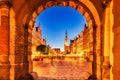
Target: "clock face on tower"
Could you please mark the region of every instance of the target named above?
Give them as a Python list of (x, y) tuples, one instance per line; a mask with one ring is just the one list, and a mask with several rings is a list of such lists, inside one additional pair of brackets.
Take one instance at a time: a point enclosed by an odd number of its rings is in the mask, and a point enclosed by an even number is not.
[(64, 45), (67, 46), (68, 46), (68, 39), (65, 39), (65, 41)]

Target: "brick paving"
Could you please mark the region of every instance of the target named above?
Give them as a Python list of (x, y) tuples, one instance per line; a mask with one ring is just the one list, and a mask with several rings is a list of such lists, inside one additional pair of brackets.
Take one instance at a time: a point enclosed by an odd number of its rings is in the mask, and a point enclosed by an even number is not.
[(37, 72), (39, 77), (39, 79), (37, 80), (84, 80), (83, 78), (85, 73), (86, 75), (88, 72), (88, 64), (85, 60), (81, 59), (82, 60), (58, 60), (50, 61), (52, 60), (38, 61), (34, 61), (33, 64), (33, 71)]

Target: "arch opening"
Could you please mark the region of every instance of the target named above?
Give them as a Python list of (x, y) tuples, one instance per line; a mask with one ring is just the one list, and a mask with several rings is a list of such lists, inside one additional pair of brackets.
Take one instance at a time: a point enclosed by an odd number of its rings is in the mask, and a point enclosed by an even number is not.
[[(85, 25), (86, 23), (85, 19), (82, 18), (84, 18), (79, 12), (74, 9), (69, 7), (59, 6), (55, 6), (53, 7), (48, 8), (39, 15), (39, 18), (42, 15), (46, 15), (40, 20), (40, 25), (36, 28), (40, 27), (40, 29), (42, 29), (42, 33), (45, 33), (45, 31), (46, 31), (46, 39), (47, 43), (44, 45), (48, 45), (49, 43), (49, 53), (46, 58), (42, 56), (46, 56), (41, 53), (40, 51), (40, 53), (36, 51), (36, 46), (33, 47), (34, 51), (32, 52), (35, 54), (32, 54), (33, 58), (33, 70), (40, 74), (41, 76), (44, 75), (45, 77), (53, 76), (53, 75), (50, 76), (50, 74), (46, 75), (45, 76), (45, 69), (40, 67), (44, 65), (47, 63), (48, 63), (48, 66), (52, 68), (54, 68), (57, 70), (54, 72), (51, 72), (51, 74), (57, 73), (54, 76), (56, 78), (58, 78), (59, 73), (63, 73), (61, 72), (56, 72), (57, 71), (59, 66), (56, 64), (60, 64), (60, 60), (62, 59), (56, 57), (63, 57), (63, 60), (61, 62), (63, 64), (65, 64), (65, 61), (71, 62), (70, 63), (73, 65), (70, 69), (73, 71), (69, 74), (67, 75), (78, 72), (81, 76), (83, 74), (79, 73), (79, 67), (76, 71), (74, 64), (71, 63), (77, 55), (78, 59), (80, 59), (80, 57), (84, 58), (84, 59), (88, 57), (87, 55), (88, 51), (88, 43), (87, 45), (84, 37), (84, 51), (83, 52), (82, 46), (83, 43), (79, 44), (80, 42), (80, 37), (82, 38), (83, 33), (85, 36), (87, 32), (82, 28), (88, 29), (87, 25)], [(39, 66), (36, 66), (35, 61), (37, 60), (41, 62), (41, 59), (43, 63)], [(64, 37), (66, 29), (68, 29), (67, 30), (68, 35), (65, 36), (69, 37), (65, 40), (65, 44), (64, 41)], [(43, 19), (47, 18), (45, 16), (48, 16), (46, 22), (46, 24), (44, 23), (42, 24), (42, 19)], [(60, 50), (61, 46), (62, 44), (63, 50), (58, 52), (58, 51), (55, 50), (58, 49)], [(66, 77), (67, 72), (60, 75)], [(49, 34), (55, 35), (50, 37), (49, 42), (48, 41), (48, 37), (51, 35)], [(68, 66), (68, 64), (67, 63), (66, 65), (60, 65), (65, 67), (62, 68), (64, 68)], [(52, 62), (51, 56), (54, 56), (54, 60)], [(44, 74), (40, 73), (39, 70), (40, 70), (43, 69), (43, 71), (42, 71)], [(65, 58), (68, 56), (74, 57), (74, 58)], [(43, 44), (42, 40), (41, 43), (38, 44), (38, 46)], [(37, 36), (34, 32), (33, 36)], [(50, 43), (50, 39), (52, 39), (51, 45)], [(74, 61), (78, 61), (79, 62), (81, 60), (76, 60)], [(36, 26), (35, 25), (33, 29), (35, 29)], [(52, 43), (55, 46), (51, 46)], [(78, 66), (80, 66), (80, 63), (78, 63)], [(44, 25), (45, 28), (43, 28), (43, 26), (41, 25)], [(48, 71), (50, 71), (47, 66)], [(80, 76), (76, 76), (79, 78), (80, 78)], [(68, 18), (68, 17), (72, 17), (73, 18)], [(56, 40), (56, 38), (60, 38)], [(71, 42), (69, 41), (73, 41), (73, 43)], [(32, 44), (36, 45), (35, 43)], [(45, 30), (46, 28), (48, 29), (46, 30)], [(69, 48), (66, 47), (69, 46)], [(60, 71), (62, 71), (61, 68)], [(85, 71), (88, 72), (88, 70)], [(59, 13), (62, 12), (64, 13)], [(60, 18), (63, 17), (65, 18)], [(54, 21), (55, 18), (55, 23)], [(72, 19), (74, 20), (69, 20)], [(45, 20), (43, 20), (44, 21), (45, 23)], [(74, 68), (75, 70), (72, 69)], [(79, 23), (79, 27), (78, 25)], [(81, 39), (81, 43), (82, 41)], [(35, 56), (36, 54), (36, 58)], [(69, 71), (68, 69), (67, 71)], [(70, 75), (69, 77), (71, 77)], [(63, 20), (64, 19), (66, 20)], [(52, 21), (49, 21), (50, 20)], [(77, 23), (74, 23), (75, 22)], [(53, 25), (50, 25), (51, 24)], [(53, 30), (50, 30), (51, 29)], [(57, 30), (58, 29), (60, 30)], [(80, 45), (77, 45), (78, 44)], [(49, 58), (51, 59), (48, 59)], [(68, 60), (69, 59), (71, 60)], [(59, 61), (56, 61), (57, 60)], [(54, 65), (56, 66), (53, 66)]]
[[(96, 43), (96, 25), (98, 28), (100, 24), (99, 20), (97, 23), (96, 21), (98, 20), (95, 20), (95, 19), (92, 12), (88, 9), (89, 8), (85, 6), (87, 5), (85, 5), (81, 2), (77, 3), (79, 2), (69, 1), (63, 1), (61, 2), (57, 1), (59, 2), (50, 1), (48, 2), (44, 5), (38, 5), (36, 9), (35, 11), (34, 9), (33, 13), (32, 11), (28, 18), (26, 22), (27, 25), (28, 23), (28, 25), (33, 27), (33, 26), (35, 22), (36, 17), (44, 10), (50, 7), (55, 6), (68, 6), (77, 10), (84, 16), (88, 24), (89, 28), (91, 31), (90, 30), (91, 34), (91, 39), (92, 39), (90, 44), (91, 46), (90, 57), (93, 57), (91, 60), (96, 62), (96, 48), (95, 44), (92, 43)], [(91, 71), (91, 74), (95, 74), (94, 73), (96, 74), (96, 65), (94, 65), (90, 68), (92, 69), (93, 66), (94, 70)]]

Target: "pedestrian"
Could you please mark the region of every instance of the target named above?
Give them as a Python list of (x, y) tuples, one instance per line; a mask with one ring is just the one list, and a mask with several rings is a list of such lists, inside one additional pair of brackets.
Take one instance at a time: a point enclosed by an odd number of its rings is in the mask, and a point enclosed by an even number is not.
[(26, 74), (21, 74), (23, 75), (19, 76), (17, 80), (34, 80), (33, 76), (31, 74), (25, 73)]
[(37, 72), (31, 72), (30, 74), (33, 76), (34, 80), (37, 80), (38, 79), (38, 75)]
[(88, 80), (97, 80), (97, 77), (94, 75), (90, 75), (88, 78)]

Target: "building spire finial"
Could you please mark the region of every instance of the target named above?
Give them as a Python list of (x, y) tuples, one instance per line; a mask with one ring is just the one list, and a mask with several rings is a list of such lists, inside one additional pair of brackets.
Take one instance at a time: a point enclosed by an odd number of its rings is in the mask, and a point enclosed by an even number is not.
[(68, 38), (67, 28), (66, 30), (65, 37)]

